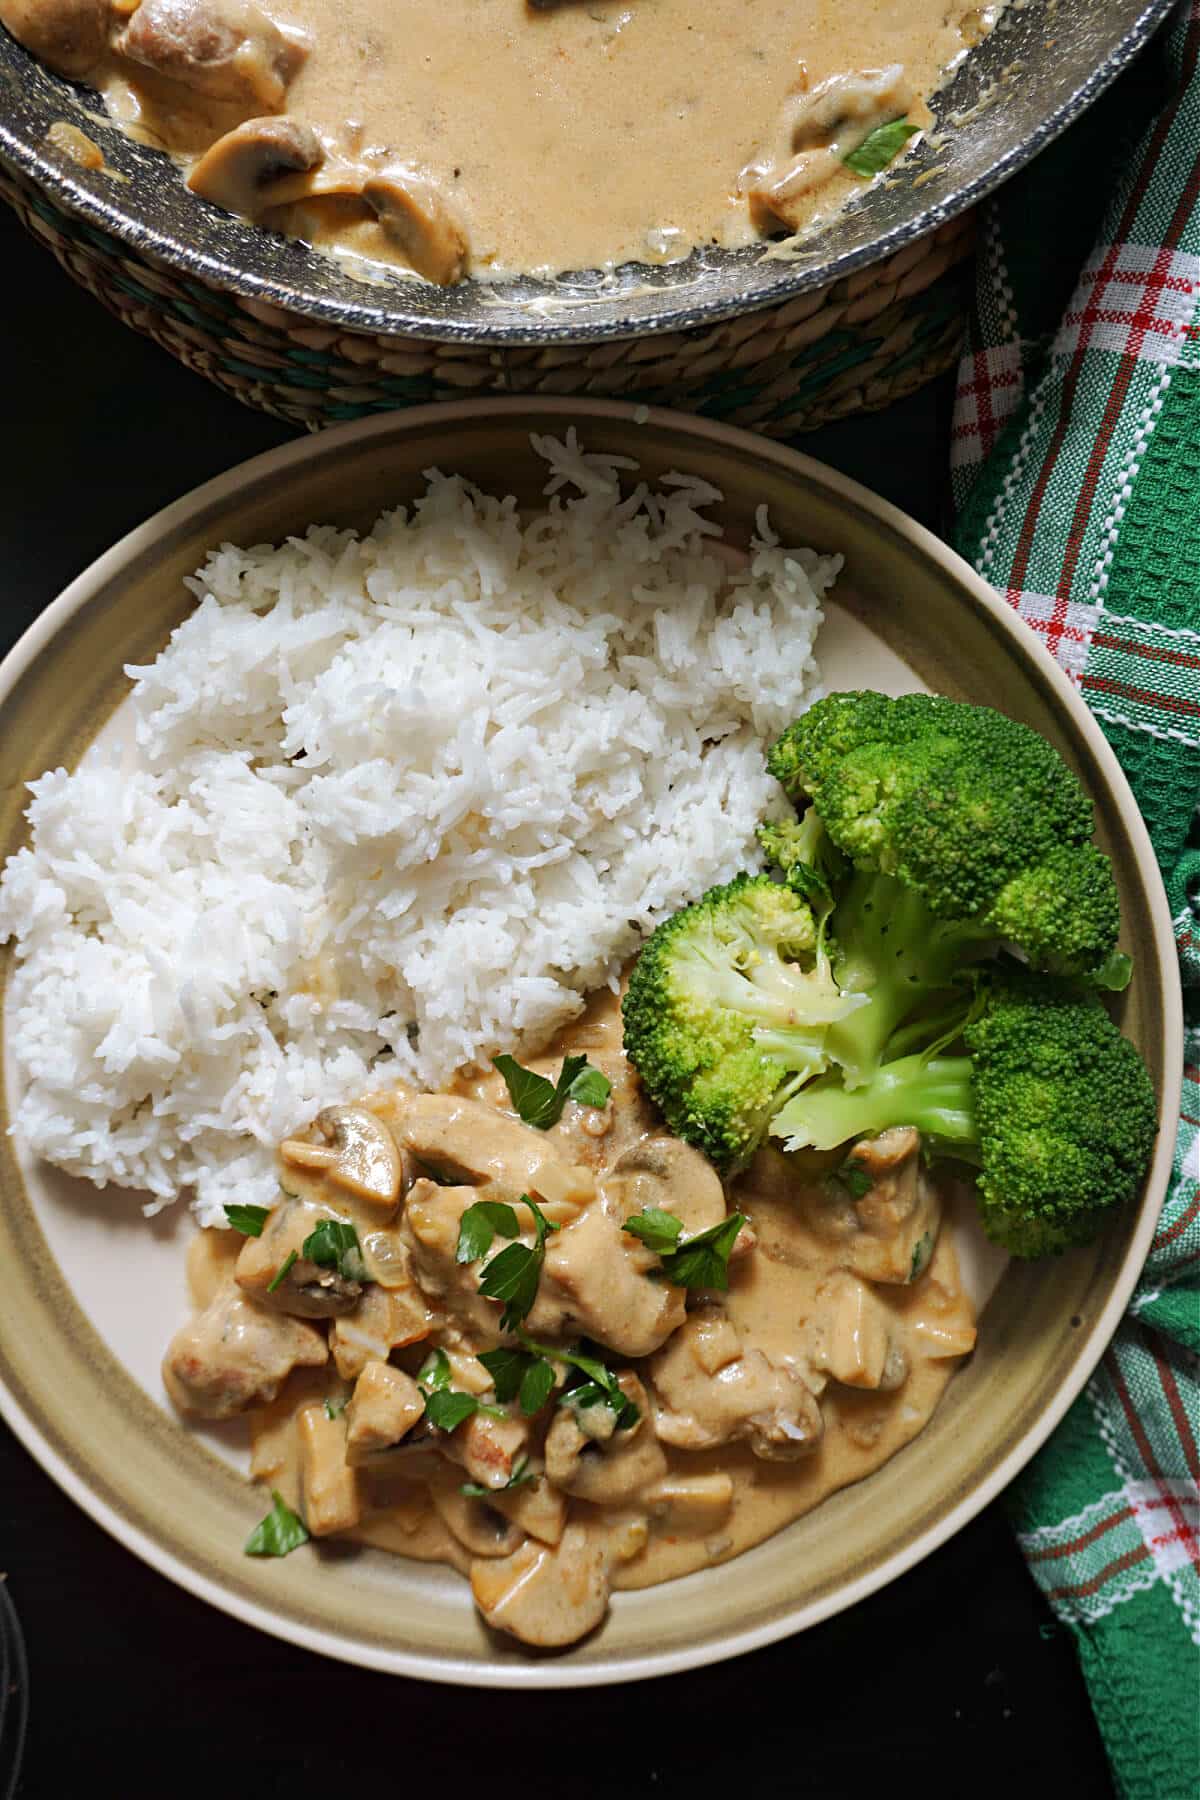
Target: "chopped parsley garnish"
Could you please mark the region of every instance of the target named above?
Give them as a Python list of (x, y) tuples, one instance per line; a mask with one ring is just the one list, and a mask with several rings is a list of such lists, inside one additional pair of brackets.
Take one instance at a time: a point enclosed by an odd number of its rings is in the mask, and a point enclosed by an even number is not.
[(452, 1372), (448, 1356), (442, 1348), (435, 1348), (424, 1362), (416, 1378), (425, 1399), (425, 1415), (434, 1426), (449, 1433), (478, 1411), (500, 1418), (508, 1417), (499, 1408), (483, 1405), (475, 1395), (449, 1388)]
[(643, 1209), (641, 1213), (625, 1220), (622, 1229), (627, 1233), (638, 1238), (653, 1251), (661, 1255), (670, 1252), (676, 1247), (683, 1230), (682, 1222), (677, 1216), (659, 1208), (651, 1207)]
[(440, 1348), (435, 1348), (426, 1359), (419, 1371), (416, 1379), (419, 1386), (428, 1394), (448, 1387), (451, 1377), (451, 1365), (445, 1351)]
[(933, 1233), (927, 1232), (914, 1244), (908, 1280), (914, 1283), (924, 1271), (931, 1259), (934, 1242)]
[(661, 1255), (662, 1268), (672, 1284), (695, 1289), (713, 1288), (723, 1290), (728, 1288), (728, 1260), (734, 1244), (746, 1219), (739, 1213), (733, 1213), (715, 1225), (686, 1240), (672, 1251)]
[(746, 1219), (735, 1212), (715, 1225), (680, 1242), (684, 1224), (677, 1216), (658, 1208), (648, 1208), (623, 1222), (623, 1230), (641, 1240), (660, 1257), (663, 1272), (673, 1284), (690, 1288), (728, 1288), (728, 1256)]
[(330, 1421), (334, 1421), (345, 1412), (346, 1401), (342, 1400), (335, 1403), (326, 1398), (323, 1404), (326, 1416)]
[(569, 1382), (559, 1402), (585, 1406), (601, 1402), (610, 1406), (616, 1415), (618, 1427), (627, 1428), (636, 1423), (641, 1413), (622, 1391), (616, 1376), (599, 1358), (586, 1353), (538, 1343), (517, 1328), (523, 1350), (503, 1349), (481, 1352), (479, 1358), (492, 1376), (498, 1401), (509, 1402), (516, 1398), (523, 1414), (533, 1416), (547, 1403), (555, 1387), (554, 1363), (561, 1363), (578, 1372)]
[(485, 1266), (479, 1282), (479, 1292), (486, 1297), (503, 1302), (504, 1308), (500, 1320), (500, 1330), (510, 1330), (526, 1317), (534, 1303), (544, 1257), (546, 1236), (560, 1227), (547, 1220), (535, 1202), (527, 1195), (522, 1195), (517, 1204), (526, 1206), (533, 1216), (536, 1241), (533, 1247), (518, 1243), (509, 1244)]
[(899, 117), (873, 129), (862, 142), (842, 159), (845, 166), (861, 176), (871, 177), (879, 173), (893, 161), (908, 139), (919, 131), (921, 127), (908, 123), (904, 117)]
[(847, 1159), (834, 1173), (833, 1178), (856, 1200), (863, 1198), (874, 1187), (874, 1179), (866, 1168), (859, 1163)]
[(586, 1055), (569, 1056), (564, 1059), (557, 1082), (523, 1067), (512, 1056), (503, 1054), (493, 1058), (493, 1065), (503, 1077), (516, 1111), (524, 1123), (545, 1131), (560, 1121), (568, 1097), (587, 1107), (600, 1108), (607, 1103), (612, 1084), (597, 1070), (589, 1065)]
[(260, 1237), (270, 1212), (269, 1208), (248, 1204), (229, 1204), (224, 1207), (227, 1224), (232, 1229), (248, 1237)]
[(426, 1415), (432, 1425), (448, 1433), (452, 1432), (479, 1409), (480, 1404), (475, 1395), (446, 1388), (428, 1395), (426, 1401)]
[(305, 1258), (322, 1267), (335, 1267), (339, 1276), (346, 1281), (361, 1282), (367, 1279), (366, 1267), (355, 1228), (349, 1222), (333, 1219), (322, 1219), (302, 1244), (302, 1253)]
[(509, 1479), (500, 1489), (490, 1489), (478, 1483), (469, 1482), (461, 1484), (459, 1492), (467, 1497), (489, 1500), (498, 1492), (506, 1492), (536, 1479), (536, 1473), (529, 1465), (529, 1457), (521, 1456), (514, 1461)]
[(287, 1256), (268, 1285), (266, 1292), (273, 1293), (279, 1288), (288, 1275), (298, 1259), (297, 1254), (293, 1249)]
[(287, 1505), (279, 1492), (272, 1489), (273, 1509), (254, 1529), (244, 1545), (244, 1553), (251, 1556), (283, 1557), (309, 1540), (309, 1532), (301, 1519)]
[(456, 1263), (466, 1264), (482, 1258), (491, 1247), (496, 1233), (510, 1240), (520, 1236), (520, 1226), (513, 1206), (500, 1202), (481, 1201), (469, 1206), (462, 1215), (456, 1249)]

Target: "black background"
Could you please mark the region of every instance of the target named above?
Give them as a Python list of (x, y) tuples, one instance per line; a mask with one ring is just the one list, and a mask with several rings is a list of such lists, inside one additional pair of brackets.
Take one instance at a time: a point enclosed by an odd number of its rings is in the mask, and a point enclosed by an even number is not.
[[(209, 1609), (140, 1563), (68, 1501), (0, 1424), (0, 1567), (25, 1629), (29, 1659), (29, 1730), (19, 1794), (26, 1800), (65, 1797), (306, 1795), (345, 1781), (368, 1800), (436, 1789), (441, 1797), (553, 1790), (573, 1797), (796, 1794), (838, 1800), (919, 1783), (938, 1796), (1105, 1799), (1113, 1790), (1072, 1647), (1028, 1577), (999, 1503), (912, 1572), (848, 1613), (790, 1641), (722, 1666), (636, 1686), (522, 1696), (435, 1687), (349, 1669), (279, 1643)], [(241, 459), (289, 439), (293, 428), (246, 410), (107, 317), (5, 213), (0, 221), (6, 431), (0, 509), (1, 651), (95, 555), (154, 510)], [(856, 477), (937, 529), (945, 526), (949, 380), (878, 416), (852, 420), (804, 438), (798, 446)]]

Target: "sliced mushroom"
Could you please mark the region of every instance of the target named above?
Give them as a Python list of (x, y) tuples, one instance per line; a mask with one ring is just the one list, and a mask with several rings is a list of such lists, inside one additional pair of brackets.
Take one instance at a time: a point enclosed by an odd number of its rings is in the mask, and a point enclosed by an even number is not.
[(808, 1325), (810, 1361), (814, 1369), (825, 1372), (842, 1385), (890, 1391), (902, 1385), (909, 1372), (909, 1358), (900, 1339), (898, 1323), (866, 1285), (847, 1270), (835, 1271), (816, 1289), (816, 1307)]
[(336, 1186), (376, 1205), (385, 1219), (393, 1214), (399, 1197), (402, 1169), (400, 1150), (385, 1122), (363, 1107), (341, 1106), (324, 1109), (314, 1122), (319, 1141), (288, 1139), (279, 1146), (282, 1160), (297, 1167), (323, 1171), (327, 1179)]
[(579, 1523), (568, 1524), (557, 1547), (528, 1541), (506, 1559), (473, 1562), (469, 1575), (475, 1600), (488, 1625), (535, 1647), (554, 1648), (574, 1643), (598, 1626), (607, 1612), (609, 1592), (608, 1551), (602, 1536)]
[(216, 1420), (231, 1417), (253, 1405), (273, 1401), (286, 1376), (297, 1366), (318, 1367), (327, 1361), (328, 1353), (324, 1337), (310, 1326), (263, 1310), (241, 1295), (231, 1282), (218, 1291), (205, 1310), (182, 1327), (170, 1341), (162, 1367), (163, 1382), (173, 1403), (181, 1410)]
[(286, 1196), (271, 1212), (259, 1237), (246, 1239), (236, 1265), (236, 1283), (245, 1293), (268, 1308), (306, 1318), (329, 1318), (355, 1309), (363, 1292), (361, 1283), (342, 1277), (334, 1266), (318, 1265), (303, 1255), (303, 1245), (322, 1220), (338, 1216), (301, 1199)]
[(759, 230), (772, 231), (782, 226), (793, 229), (801, 222), (803, 197), (844, 171), (844, 159), (876, 126), (908, 113), (916, 93), (902, 65), (895, 64), (883, 69), (870, 69), (832, 76), (808, 91), (805, 87), (790, 94), (783, 105), (775, 145), (741, 172), (739, 187), (746, 193), (753, 222)]
[(284, 34), (252, 0), (142, 0), (114, 44), (117, 53), (211, 99), (261, 112), (282, 111), (287, 88), (307, 56), (307, 47), (300, 38)]
[(707, 1158), (691, 1146), (669, 1136), (656, 1135), (647, 1138), (617, 1159), (605, 1184), (619, 1186), (627, 1217), (652, 1207), (671, 1213), (682, 1221), (685, 1236), (690, 1237), (720, 1223), (727, 1211), (722, 1183)]
[(364, 1288), (359, 1303), (350, 1315), (334, 1318), (330, 1334), (330, 1345), (338, 1373), (345, 1379), (355, 1379), (371, 1360), (386, 1361), (392, 1350), (422, 1341), (430, 1335), (435, 1318), (416, 1291), (391, 1291), (372, 1283)]
[(234, 213), (255, 221), (270, 207), (298, 197), (291, 191), (296, 174), (307, 174), (321, 164), (325, 153), (314, 131), (286, 115), (249, 119), (217, 139), (190, 169), (186, 184), (197, 194)]
[(556, 1545), (561, 1539), (566, 1521), (566, 1501), (561, 1492), (551, 1485), (544, 1473), (540, 1472), (518, 1486), (497, 1492), (489, 1502), (523, 1532), (547, 1544)]
[(417, 1384), (410, 1376), (382, 1361), (370, 1361), (358, 1377), (353, 1394), (346, 1408), (346, 1454), (349, 1464), (354, 1465), (399, 1443), (425, 1414), (425, 1398)]
[(312, 1536), (325, 1536), (353, 1529), (361, 1520), (361, 1505), (356, 1474), (346, 1460), (347, 1438), (344, 1418), (330, 1418), (324, 1406), (313, 1404), (300, 1409), (297, 1425), (300, 1448), (302, 1502), (305, 1521)]
[(632, 1499), (665, 1475), (668, 1464), (649, 1421), (650, 1407), (644, 1387), (637, 1377), (627, 1372), (619, 1378), (622, 1390), (639, 1408), (642, 1416), (632, 1428), (615, 1430), (605, 1441), (598, 1441), (583, 1429), (583, 1420), (593, 1411), (612, 1411), (601, 1404), (579, 1413), (569, 1402), (559, 1407), (545, 1440), (546, 1477), (562, 1491), (595, 1504), (608, 1505)]
[(361, 194), (375, 213), (387, 238), (397, 246), (415, 271), (437, 285), (455, 285), (468, 273), (469, 247), (466, 232), (428, 176), (407, 169), (400, 173), (373, 176), (363, 183)]
[(443, 1523), (459, 1543), (476, 1557), (501, 1559), (511, 1556), (524, 1541), (523, 1534), (517, 1526), (488, 1502), (462, 1494), (457, 1487), (439, 1483), (431, 1485), (430, 1493), (433, 1505)]
[(0, 20), (16, 40), (50, 68), (71, 79), (81, 80), (94, 68), (105, 52), (110, 24), (109, 0), (0, 0)]
[(440, 1181), (485, 1187), (490, 1191), (473, 1197), (512, 1201), (527, 1193), (542, 1203), (552, 1221), (561, 1224), (595, 1196), (595, 1181), (589, 1170), (567, 1163), (542, 1133), (479, 1102), (460, 1096), (420, 1095), (406, 1105), (400, 1126), (401, 1144)]

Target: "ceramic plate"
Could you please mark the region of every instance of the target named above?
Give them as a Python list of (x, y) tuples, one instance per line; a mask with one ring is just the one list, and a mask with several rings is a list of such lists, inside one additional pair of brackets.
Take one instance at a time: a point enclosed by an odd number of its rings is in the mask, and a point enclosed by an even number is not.
[[(1148, 1247), (1170, 1170), (1170, 1132), (1162, 1132), (1142, 1207), (1129, 1210), (1096, 1247), (1044, 1265), (1003, 1267), (966, 1220), (956, 1222), (970, 1282), (985, 1305), (978, 1346), (920, 1439), (875, 1474), (732, 1563), (657, 1588), (616, 1595), (609, 1621), (587, 1641), (556, 1657), (533, 1656), (485, 1631), (458, 1574), (373, 1552), (307, 1547), (281, 1562), (246, 1559), (240, 1549), (264, 1505), (246, 1481), (240, 1428), (186, 1430), (168, 1408), (157, 1371), (166, 1340), (187, 1311), (182, 1256), (191, 1225), (182, 1205), (147, 1224), (136, 1195), (96, 1190), (34, 1164), (11, 1137), (0, 1147), (0, 1261), (9, 1273), (0, 1325), (0, 1411), (44, 1467), (98, 1522), (163, 1573), (232, 1614), (303, 1646), (364, 1665), (445, 1681), (526, 1687), (594, 1684), (666, 1673), (746, 1651), (814, 1623), (882, 1586), (946, 1540), (1011, 1480), (1077, 1395), (1116, 1326)], [(626, 405), (477, 402), (409, 412), (330, 432), (246, 463), (150, 520), (93, 565), (45, 612), (0, 668), (0, 855), (23, 841), (24, 783), (49, 766), (74, 764), (99, 735), (122, 732), (123, 665), (151, 660), (188, 604), (181, 582), (214, 543), (274, 540), (316, 521), (359, 526), (421, 490), (421, 472), (436, 464), (533, 503), (545, 473), (527, 438), (578, 423), (586, 448), (636, 456), (650, 479), (681, 468), (722, 488), (726, 531), (745, 541), (762, 502), (784, 541), (844, 552), (847, 562), (818, 647), (828, 685), (924, 688), (996, 706), (1042, 731), (1077, 769), (1096, 802), (1099, 839), (1114, 859), (1136, 980), (1121, 1001), (1122, 1025), (1146, 1056), (1167, 1119), (1178, 1110), (1181, 1006), (1171, 929), (1148, 838), (1114, 757), (1075, 691), (1026, 627), (961, 560), (902, 514), (812, 460), (735, 430)]]

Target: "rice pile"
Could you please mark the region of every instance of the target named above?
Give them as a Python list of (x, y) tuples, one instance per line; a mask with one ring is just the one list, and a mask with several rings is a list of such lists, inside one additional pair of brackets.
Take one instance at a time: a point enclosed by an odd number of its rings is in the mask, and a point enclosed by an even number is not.
[(318, 1110), (394, 1075), (428, 1087), (501, 1049), (531, 1052), (581, 1009), (583, 994), (611, 980), (661, 917), (757, 860), (752, 828), (773, 799), (761, 747), (820, 692), (812, 645), (840, 559), (779, 547), (761, 511), (750, 560), (730, 559), (704, 510), (720, 494), (683, 475), (620, 492), (628, 460), (584, 455), (573, 435), (533, 442), (549, 466), (546, 509), (532, 516), (436, 471), (413, 509), (385, 514), (366, 538), (320, 526), (278, 548), (221, 546), (189, 584), (198, 604), (151, 667), (130, 668), (137, 755), (92, 752), (75, 774), (55, 769), (31, 785), (32, 845), (10, 859), (0, 880), (0, 935), (18, 942), (6, 1027), (23, 1089), (14, 1128), (36, 1153), (79, 1175), (148, 1190), (152, 1212), (190, 1187), (201, 1223), (223, 1223), (224, 1201), (272, 1202), (272, 1145)]

